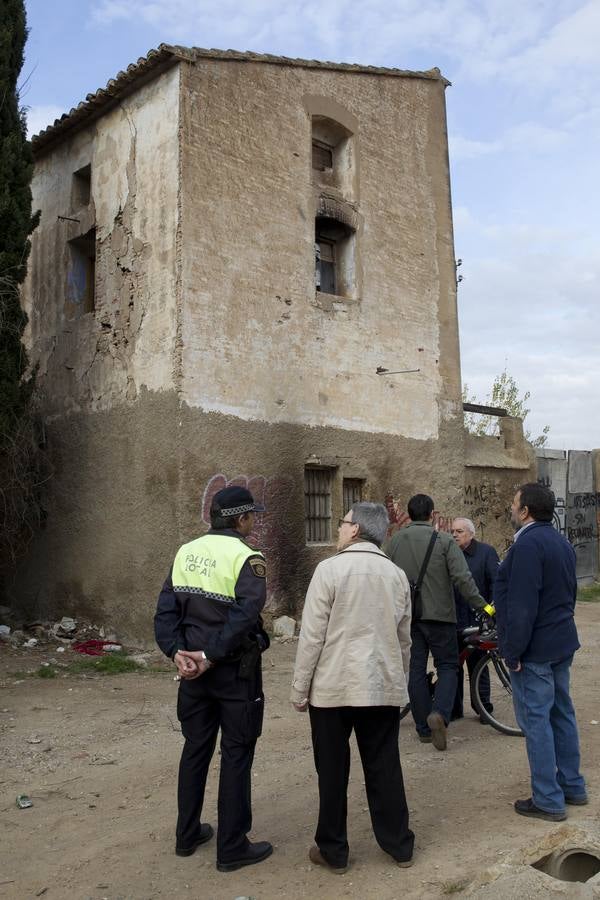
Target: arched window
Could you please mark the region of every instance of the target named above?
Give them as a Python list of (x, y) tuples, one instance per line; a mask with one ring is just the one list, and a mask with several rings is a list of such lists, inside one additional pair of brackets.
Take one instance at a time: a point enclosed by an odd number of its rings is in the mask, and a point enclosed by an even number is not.
[(356, 149), (358, 122), (355, 116), (331, 98), (320, 96), (305, 96), (304, 102), (310, 121), (312, 148), (312, 182), (315, 200), (315, 287), (317, 292), (352, 299), (358, 296), (356, 252), (359, 217), (357, 209), (358, 195), (358, 163)]
[(312, 163), (313, 177), (318, 184), (322, 186), (337, 188), (345, 198), (351, 199), (354, 194), (354, 162), (353, 135), (347, 128), (336, 121), (325, 116), (315, 115), (312, 119)]

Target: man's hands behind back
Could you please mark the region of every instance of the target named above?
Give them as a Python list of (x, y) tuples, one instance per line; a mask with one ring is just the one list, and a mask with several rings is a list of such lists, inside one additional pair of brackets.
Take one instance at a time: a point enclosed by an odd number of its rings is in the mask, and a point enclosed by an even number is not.
[(212, 666), (212, 663), (206, 659), (202, 651), (192, 651), (180, 650), (175, 653), (173, 658), (179, 674), (182, 679), (191, 680), (199, 677)]

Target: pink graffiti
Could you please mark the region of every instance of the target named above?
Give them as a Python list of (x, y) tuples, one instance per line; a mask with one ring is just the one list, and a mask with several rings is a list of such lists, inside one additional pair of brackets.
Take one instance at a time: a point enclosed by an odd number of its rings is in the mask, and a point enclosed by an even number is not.
[(205, 524), (210, 524), (210, 507), (215, 494), (227, 486), (235, 485), (247, 488), (252, 494), (256, 502), (265, 506), (265, 512), (257, 515), (254, 529), (248, 540), (250, 544), (263, 552), (267, 561), (267, 587), (270, 606), (276, 606), (282, 601), (286, 586), (285, 573), (293, 570), (296, 555), (290, 545), (288, 521), (288, 508), (294, 484), (293, 479), (282, 476), (253, 476), (239, 475), (229, 480), (226, 475), (220, 473), (212, 476), (207, 483), (204, 491), (202, 503), (202, 517)]
[[(388, 536), (392, 534), (400, 528), (404, 527), (409, 524), (411, 520), (406, 511), (406, 505), (403, 501), (395, 499), (392, 493), (388, 492), (385, 497), (385, 503), (388, 513), (390, 524), (388, 531)], [(434, 510), (434, 514), (433, 523), (436, 530), (441, 531), (450, 532), (452, 525), (452, 517), (445, 516)]]

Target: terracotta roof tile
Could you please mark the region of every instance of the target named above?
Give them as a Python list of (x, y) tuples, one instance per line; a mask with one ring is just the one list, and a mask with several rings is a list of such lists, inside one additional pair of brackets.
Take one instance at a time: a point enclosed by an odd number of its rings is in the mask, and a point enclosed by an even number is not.
[(273, 64), (282, 66), (339, 71), (399, 77), (438, 80), (447, 85), (451, 84), (441, 74), (437, 67), (423, 72), (365, 65), (301, 59), (244, 51), (190, 48), (162, 43), (157, 49), (150, 50), (146, 56), (140, 58), (108, 81), (106, 87), (89, 94), (74, 108), (32, 138), (32, 148), (36, 155), (55, 142), (60, 140), (69, 132), (83, 126), (109, 109), (125, 96), (163, 71), (183, 60), (191, 62), (207, 59)]

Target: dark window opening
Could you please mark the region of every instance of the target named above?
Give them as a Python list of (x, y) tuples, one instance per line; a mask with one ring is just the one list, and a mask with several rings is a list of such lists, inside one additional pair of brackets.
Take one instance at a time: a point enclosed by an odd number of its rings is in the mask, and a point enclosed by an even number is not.
[(335, 241), (324, 237), (317, 232), (315, 242), (316, 263), (315, 274), (315, 280), (316, 290), (325, 293), (336, 294), (336, 246)]
[(305, 510), (305, 531), (307, 543), (331, 543), (331, 490), (333, 470), (328, 468), (306, 467), (304, 478)]
[(354, 261), (355, 245), (355, 233), (353, 229), (339, 221), (325, 217), (317, 217), (315, 225), (315, 287), (317, 292), (348, 297), (354, 296), (355, 288), (355, 265)]
[(72, 186), (72, 205), (74, 209), (89, 205), (91, 197), (91, 163), (73, 173)]
[(325, 171), (333, 168), (333, 147), (322, 141), (313, 139), (312, 144), (312, 168), (319, 171)]
[(343, 479), (343, 506), (344, 516), (350, 509), (354, 503), (359, 502), (363, 499), (363, 479)]
[(85, 234), (69, 241), (70, 257), (70, 262), (67, 285), (67, 298), (70, 303), (75, 305), (81, 314), (93, 312), (95, 307), (95, 273), (96, 251), (96, 231), (94, 227)]

